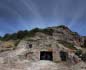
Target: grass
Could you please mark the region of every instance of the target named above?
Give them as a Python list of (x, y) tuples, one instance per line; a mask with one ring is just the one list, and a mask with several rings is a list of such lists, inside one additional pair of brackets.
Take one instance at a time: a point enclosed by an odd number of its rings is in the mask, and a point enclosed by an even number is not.
[(66, 41), (60, 40), (59, 39), (59, 43), (63, 44), (64, 46), (70, 49), (75, 50), (76, 50), (76, 49), (73, 44)]

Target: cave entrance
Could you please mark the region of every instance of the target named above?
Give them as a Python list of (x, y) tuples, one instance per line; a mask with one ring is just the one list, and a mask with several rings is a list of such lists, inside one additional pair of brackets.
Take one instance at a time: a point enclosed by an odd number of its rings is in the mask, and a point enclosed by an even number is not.
[(68, 53), (63, 51), (60, 51), (60, 57), (62, 61), (67, 61)]
[(52, 61), (53, 59), (53, 57), (52, 52), (45, 51), (41, 51), (40, 54), (40, 60), (48, 60)]

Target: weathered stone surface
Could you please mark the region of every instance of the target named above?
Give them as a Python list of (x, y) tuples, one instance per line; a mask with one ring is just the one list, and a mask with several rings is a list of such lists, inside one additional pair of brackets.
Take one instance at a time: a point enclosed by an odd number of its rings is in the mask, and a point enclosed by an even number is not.
[[(72, 44), (73, 44), (76, 49), (83, 49), (80, 47), (83, 41), (81, 39), (80, 41), (80, 36), (77, 34), (70, 34), (73, 32), (71, 31), (66, 27), (61, 28), (53, 27), (51, 28), (49, 28), (54, 30), (54, 31), (52, 35), (48, 35), (40, 32), (37, 32), (34, 37), (30, 37), (22, 40), (20, 42), (16, 48), (15, 50), (10, 50), (3, 52), (0, 53), (0, 70), (86, 70), (85, 68), (86, 66), (83, 65), (85, 65), (86, 65), (86, 63), (81, 62), (77, 64), (74, 64), (74, 65), (71, 63), (62, 62), (60, 58), (60, 53), (59, 55), (60, 50), (64, 49), (64, 51), (69, 52), (71, 49), (58, 42), (60, 40), (66, 41)], [(53, 57), (53, 61), (52, 62), (50, 61), (40, 61), (40, 52), (42, 52), (43, 51), (48, 52), (52, 52), (53, 54), (52, 53)], [(29, 45), (31, 44), (32, 46)], [(82, 66), (83, 66), (84, 66), (83, 68)]]

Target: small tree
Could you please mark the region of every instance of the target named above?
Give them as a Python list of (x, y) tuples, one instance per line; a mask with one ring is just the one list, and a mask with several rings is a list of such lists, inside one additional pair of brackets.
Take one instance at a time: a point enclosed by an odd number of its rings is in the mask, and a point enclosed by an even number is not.
[(83, 55), (82, 53), (81, 59), (86, 62), (86, 53), (84, 53)]
[(84, 40), (84, 46), (82, 47), (86, 48), (86, 40)]
[(2, 40), (2, 37), (0, 35), (0, 40)]
[(9, 40), (11, 36), (10, 34), (6, 34), (2, 39), (3, 40)]
[(17, 32), (17, 39), (21, 39), (25, 37), (24, 31), (21, 31)]
[(53, 29), (44, 29), (40, 31), (44, 33), (46, 33), (44, 34), (51, 35), (51, 37), (53, 33)]
[(78, 49), (75, 53), (79, 58), (82, 53), (82, 50)]

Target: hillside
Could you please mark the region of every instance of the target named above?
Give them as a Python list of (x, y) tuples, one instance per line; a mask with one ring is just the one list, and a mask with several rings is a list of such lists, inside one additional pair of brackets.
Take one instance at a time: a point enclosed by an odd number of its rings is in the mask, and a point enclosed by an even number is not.
[[(67, 27), (62, 25), (60, 26), (50, 27), (43, 29), (36, 28), (29, 31), (25, 30), (26, 31), (19, 31), (15, 33), (11, 34), (6, 34), (5, 36), (0, 38), (1, 39), (0, 44), (0, 70), (35, 70), (33, 69), (37, 70), (41, 70), (39, 69), (44, 70), (44, 69), (49, 70), (81, 70), (85, 69), (86, 66), (85, 65), (86, 63), (84, 63), (86, 60), (86, 37), (83, 37), (78, 34), (79, 33), (73, 32)], [(69, 59), (71, 60), (69, 63), (68, 59), (69, 60), (67, 57), (67, 61), (61, 61), (60, 52), (61, 50), (62, 52), (62, 50), (67, 53), (68, 53), (68, 58), (70, 53), (71, 57), (72, 56), (76, 57), (77, 61), (77, 63), (72, 62), (73, 60), (74, 59)], [(42, 60), (41, 61), (41, 57), (43, 59), (44, 56), (46, 60)], [(45, 54), (45, 56), (42, 55)], [(52, 59), (49, 59), (50, 58)], [(50, 60), (52, 61), (49, 61)]]
[(6, 34), (2, 37), (0, 37), (1, 43), (0, 41), (1, 44), (5, 42), (6, 41), (7, 43), (7, 41), (12, 43), (14, 40), (14, 44), (11, 46), (15, 45), (13, 46), (17, 46), (17, 45), (19, 42), (20, 41), (23, 39), (27, 38), (28, 36), (28, 38), (36, 36), (34, 35), (39, 32), (40, 33), (42, 33), (49, 36), (55, 37), (55, 39), (56, 39), (61, 43), (65, 45), (67, 45), (63, 43), (66, 43), (71, 45), (71, 46), (75, 45), (81, 47), (86, 47), (85, 43), (86, 45), (86, 37), (83, 37), (78, 34), (79, 33), (73, 32), (67, 27), (63, 25), (60, 26), (50, 27), (43, 29), (36, 28), (29, 31), (28, 30), (20, 31), (17, 32), (12, 34)]

